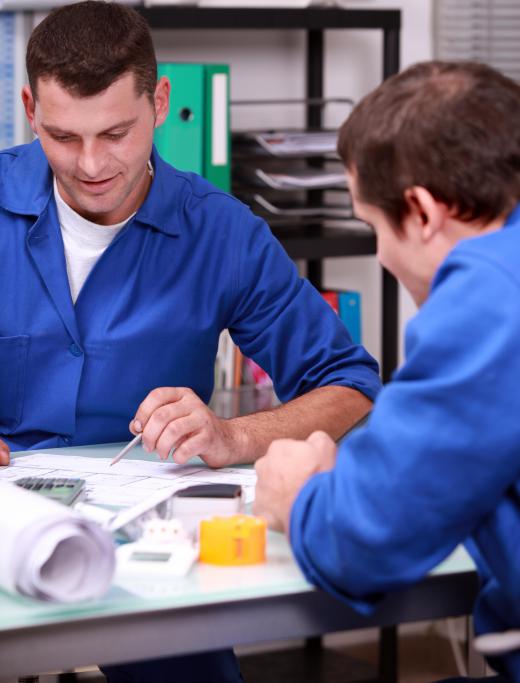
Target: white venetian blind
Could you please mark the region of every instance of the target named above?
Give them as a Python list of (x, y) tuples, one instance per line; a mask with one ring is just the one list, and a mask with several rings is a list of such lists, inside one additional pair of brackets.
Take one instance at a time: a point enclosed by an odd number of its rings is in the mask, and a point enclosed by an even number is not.
[(448, 60), (473, 60), (487, 63), (515, 80), (520, 81), (520, 0), (433, 0), (435, 17), (434, 30), (434, 41), (436, 58)]

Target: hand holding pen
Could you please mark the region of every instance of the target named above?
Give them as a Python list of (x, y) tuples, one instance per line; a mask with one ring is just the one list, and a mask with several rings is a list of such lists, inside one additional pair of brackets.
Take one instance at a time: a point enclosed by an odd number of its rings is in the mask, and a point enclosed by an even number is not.
[(130, 441), (111, 461), (110, 466), (111, 466), (117, 463), (135, 446), (139, 444), (142, 440), (142, 431)]
[(198, 396), (194, 391), (188, 388), (170, 387), (163, 387), (152, 390), (139, 407), (130, 425), (132, 432), (139, 432), (137, 436), (115, 457), (113, 463), (118, 462), (133, 446), (142, 441), (143, 447), (147, 452), (155, 451), (163, 461), (169, 458), (170, 452), (176, 464), (184, 464), (194, 456), (199, 456), (211, 467), (216, 468), (247, 460), (247, 453), (242, 453), (245, 442), (243, 431), (236, 425), (234, 420), (225, 420), (218, 418)]

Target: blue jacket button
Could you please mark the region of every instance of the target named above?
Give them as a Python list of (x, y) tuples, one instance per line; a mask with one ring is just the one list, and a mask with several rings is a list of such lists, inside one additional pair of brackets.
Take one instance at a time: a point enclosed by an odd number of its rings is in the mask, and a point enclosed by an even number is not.
[(78, 357), (82, 355), (83, 353), (82, 349), (75, 343), (72, 343), (69, 347), (69, 352), (74, 356)]

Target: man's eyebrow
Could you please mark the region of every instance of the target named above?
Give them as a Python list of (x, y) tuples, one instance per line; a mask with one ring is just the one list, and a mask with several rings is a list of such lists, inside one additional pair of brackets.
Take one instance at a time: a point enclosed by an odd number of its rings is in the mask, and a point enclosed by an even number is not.
[[(119, 122), (108, 128), (104, 130), (99, 133), (101, 135), (106, 134), (112, 132), (116, 130), (129, 128), (133, 126), (137, 121), (137, 117), (133, 117), (135, 118)], [(48, 133), (52, 134), (74, 136), (78, 134), (73, 131), (71, 131), (54, 126), (43, 123), (42, 122), (42, 126)]]
[(133, 126), (137, 121), (137, 117), (128, 120), (122, 121), (114, 125), (107, 129), (103, 130), (100, 134), (110, 133), (115, 130), (129, 128)]
[(72, 131), (68, 131), (55, 126), (49, 125), (42, 123), (42, 128), (44, 128), (47, 132), (52, 134), (69, 135), (76, 135)]

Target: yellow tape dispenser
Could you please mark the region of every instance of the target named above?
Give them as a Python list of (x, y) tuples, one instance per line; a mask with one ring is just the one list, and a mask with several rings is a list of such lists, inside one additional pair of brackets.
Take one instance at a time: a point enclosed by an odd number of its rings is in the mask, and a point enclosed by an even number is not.
[(220, 565), (247, 565), (265, 562), (266, 532), (266, 520), (256, 517), (239, 514), (226, 517), (215, 517), (200, 521), (200, 561), (211, 564)]

